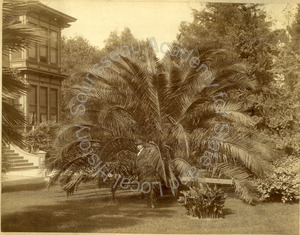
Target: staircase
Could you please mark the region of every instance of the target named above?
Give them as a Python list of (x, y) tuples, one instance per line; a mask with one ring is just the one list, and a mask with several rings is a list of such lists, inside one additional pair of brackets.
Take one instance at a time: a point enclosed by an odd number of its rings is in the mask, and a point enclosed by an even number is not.
[(9, 171), (21, 171), (25, 170), (38, 169), (38, 166), (34, 166), (34, 163), (30, 163), (29, 161), (25, 159), (13, 150), (7, 147), (2, 147), (2, 161), (7, 161), (9, 165)]

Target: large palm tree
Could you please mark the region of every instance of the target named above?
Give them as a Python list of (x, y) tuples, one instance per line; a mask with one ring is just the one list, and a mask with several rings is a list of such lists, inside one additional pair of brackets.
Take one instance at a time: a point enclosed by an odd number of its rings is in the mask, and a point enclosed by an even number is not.
[[(192, 165), (209, 170), (219, 176), (226, 176), (233, 179), (236, 189), (246, 201), (251, 202), (253, 198), (252, 181), (255, 177), (263, 177), (267, 169), (267, 160), (270, 155), (267, 148), (254, 132), (254, 120), (243, 112), (243, 99), (242, 94), (245, 89), (255, 89), (255, 82), (249, 78), (246, 65), (238, 62), (232, 53), (219, 49), (206, 48), (198, 49), (196, 55), (202, 63), (208, 66), (215, 78), (213, 84), (220, 84), (209, 88), (204, 86), (207, 82), (196, 68), (192, 68), (190, 64), (168, 54), (162, 61), (153, 56), (144, 64), (122, 56), (121, 61), (116, 62), (95, 80), (92, 91), (88, 95), (88, 100), (85, 104), (86, 110), (84, 115), (78, 115), (73, 122), (90, 127), (89, 131), (85, 132), (93, 147), (104, 162), (111, 163), (116, 161), (112, 159), (118, 158), (121, 166), (123, 153), (132, 153), (136, 167), (136, 171), (140, 181), (155, 180), (159, 179), (169, 188), (171, 183), (170, 179), (186, 174)], [(76, 139), (77, 126), (70, 125), (61, 132), (58, 143), (62, 144), (57, 158), (62, 167), (53, 178), (52, 183), (63, 173), (69, 175), (67, 190), (74, 190), (82, 180), (92, 179), (91, 167), (85, 158), (80, 157), (84, 153), (79, 149), (80, 140)], [(203, 167), (198, 161), (207, 148), (207, 142), (215, 135), (213, 130), (216, 123), (228, 123), (230, 127), (230, 133), (226, 138), (225, 142), (220, 143), (219, 157), (213, 160), (210, 166)], [(221, 92), (226, 92), (228, 96), (225, 108), (227, 115), (221, 115), (215, 112), (213, 96), (217, 95)], [(75, 95), (83, 90), (81, 85), (75, 85), (72, 89)], [(137, 155), (137, 145), (143, 147)], [(77, 103), (75, 96), (69, 104)], [(122, 162), (128, 166), (127, 161)]]

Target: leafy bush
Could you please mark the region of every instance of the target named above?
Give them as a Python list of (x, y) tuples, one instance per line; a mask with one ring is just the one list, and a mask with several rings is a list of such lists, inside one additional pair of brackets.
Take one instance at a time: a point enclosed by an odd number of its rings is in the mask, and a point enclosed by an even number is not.
[(274, 163), (274, 170), (271, 176), (264, 180), (260, 180), (258, 188), (262, 195), (262, 199), (267, 200), (275, 200), (280, 199), (283, 203), (288, 202), (293, 202), (299, 199), (299, 190), (300, 182), (299, 184), (300, 175), (299, 171), (300, 167), (300, 159), (295, 156), (291, 156), (287, 158), (281, 159)]
[(26, 142), (30, 147), (29, 152), (33, 152), (41, 150), (47, 152), (48, 152), (54, 149), (55, 147), (53, 143), (54, 143), (56, 132), (60, 126), (56, 123), (50, 122), (45, 122), (35, 126), (35, 128), (34, 129), (29, 131), (30, 132), (25, 133), (25, 138)]
[(216, 188), (212, 189), (207, 185), (203, 186), (199, 187), (190, 187), (190, 190), (186, 191), (180, 191), (184, 195), (179, 197), (178, 201), (180, 205), (185, 207), (188, 210), (187, 214), (194, 217), (203, 218), (216, 218), (220, 217), (223, 213), (223, 209), (225, 201), (227, 195), (221, 190)]

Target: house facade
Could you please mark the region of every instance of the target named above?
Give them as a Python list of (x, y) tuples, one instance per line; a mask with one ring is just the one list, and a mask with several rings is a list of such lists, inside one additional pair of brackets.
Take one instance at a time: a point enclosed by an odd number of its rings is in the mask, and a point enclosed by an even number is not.
[[(67, 76), (61, 73), (61, 31), (65, 28), (69, 27), (71, 23), (76, 21), (76, 19), (38, 2), (29, 6), (25, 13), (19, 13), (18, 20), (24, 24), (30, 24), (39, 30), (43, 38), (40, 42), (25, 50), (18, 52), (13, 52), (8, 55), (3, 55), (3, 66), (13, 68), (19, 70), (21, 74), (30, 86), (30, 90), (26, 96), (22, 96), (18, 99), (8, 101), (15, 107), (20, 110), (26, 115), (27, 123), (26, 129), (29, 130), (39, 123), (47, 121), (59, 122), (61, 108), (60, 104), (61, 96), (61, 88), (62, 82)], [(16, 146), (10, 144), (9, 146), (2, 146), (2, 157), (11, 165), (9, 171), (6, 175), (28, 175), (37, 174), (39, 177), (40, 172), (30, 172), (34, 170), (45, 167), (45, 152), (41, 151), (34, 153), (30, 153)]]
[(60, 118), (60, 106), (61, 92), (60, 90), (63, 79), (68, 77), (61, 72), (61, 31), (65, 28), (70, 27), (69, 23), (77, 21), (76, 19), (41, 3), (37, 3), (30, 7), (27, 13), (19, 16), (19, 20), (25, 24), (30, 24), (39, 29), (45, 39), (41, 42), (22, 52), (14, 52), (9, 55), (9, 67), (18, 69), (30, 85), (30, 91), (26, 96), (22, 97), (18, 100), (14, 100), (14, 106), (23, 111), (27, 117), (28, 127), (35, 125), (42, 122), (49, 121), (58, 122)]

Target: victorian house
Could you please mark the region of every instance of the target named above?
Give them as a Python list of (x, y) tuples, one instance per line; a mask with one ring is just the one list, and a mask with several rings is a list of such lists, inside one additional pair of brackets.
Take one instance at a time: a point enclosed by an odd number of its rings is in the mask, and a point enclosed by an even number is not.
[[(70, 23), (75, 22), (77, 19), (38, 2), (30, 6), (28, 11), (18, 16), (20, 21), (25, 24), (31, 24), (40, 30), (44, 40), (28, 49), (20, 52), (14, 52), (9, 54), (8, 58), (3, 58), (3, 65), (19, 70), (24, 78), (29, 83), (31, 88), (29, 93), (25, 96), (23, 96), (16, 100), (11, 101), (15, 107), (23, 111), (26, 116), (28, 124), (27, 129), (31, 129), (35, 125), (47, 121), (59, 122), (61, 106), (60, 107), (61, 92), (60, 90), (62, 82), (68, 76), (61, 73), (61, 33), (64, 28), (70, 27)], [(14, 146), (2, 148), (2, 154), (12, 161), (15, 170), (26, 168), (36, 168), (40, 166), (43, 159), (28, 153)]]
[(46, 40), (24, 51), (11, 53), (9, 59), (10, 67), (19, 69), (24, 77), (31, 86), (31, 90), (28, 95), (17, 101), (15, 105), (22, 109), (26, 115), (29, 125), (33, 125), (45, 121), (53, 121), (58, 122), (60, 117), (60, 89), (62, 80), (66, 78), (67, 76), (61, 73), (61, 31), (65, 28), (70, 27), (70, 23), (76, 21), (76, 19), (41, 3), (38, 3), (33, 5), (26, 14), (19, 16), (22, 22), (31, 24), (36, 27), (38, 27), (46, 38)]

